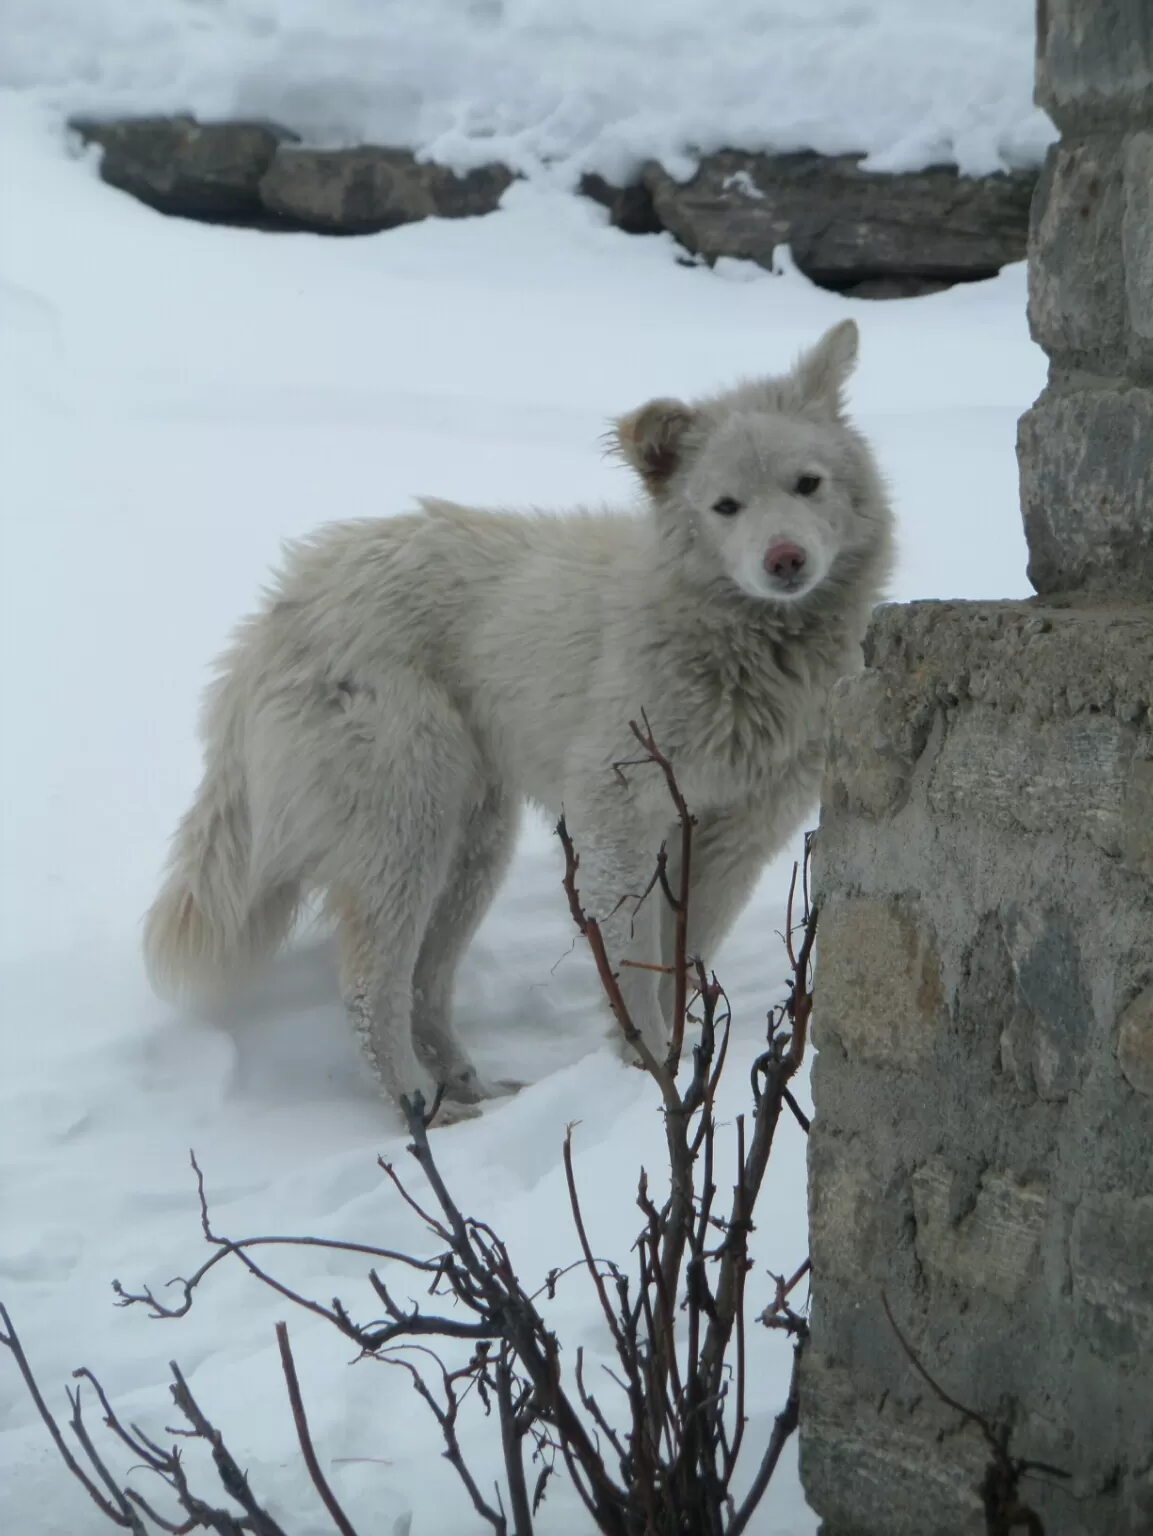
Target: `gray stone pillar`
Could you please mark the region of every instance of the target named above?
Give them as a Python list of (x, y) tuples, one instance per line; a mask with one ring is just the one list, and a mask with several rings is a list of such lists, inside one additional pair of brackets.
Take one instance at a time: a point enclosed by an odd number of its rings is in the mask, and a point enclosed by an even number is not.
[(980, 1536), (986, 1529), (979, 1488), (989, 1458), (979, 1434), (936, 1398), (905, 1360), (882, 1310), (881, 1291), (926, 1366), (955, 1399), (1012, 1429), (1012, 1452), (1069, 1470), (1067, 1486), (1030, 1478), (1020, 1490), (1052, 1536), (1150, 1536), (1153, 1514), (1153, 0), (1040, 0), (1036, 93), (1061, 129), (1034, 201), (1030, 254), (1030, 325), (1052, 360), (1048, 387), (1020, 424), (1021, 493), (1036, 600), (1001, 604), (922, 603), (881, 609), (869, 635), (866, 672), (837, 689), (816, 859), (822, 915), (817, 973), (810, 1181), (813, 1269), (812, 1339), (803, 1381), (801, 1473), (827, 1536)]

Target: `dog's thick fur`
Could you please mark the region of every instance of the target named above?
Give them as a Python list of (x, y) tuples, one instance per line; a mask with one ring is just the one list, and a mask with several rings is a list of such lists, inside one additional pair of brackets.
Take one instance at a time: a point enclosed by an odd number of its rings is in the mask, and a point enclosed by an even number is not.
[[(205, 703), (205, 778), (176, 835), (167, 880), (146, 921), (149, 974), (162, 990), (213, 990), (252, 967), (286, 938), (306, 890), (322, 890), (337, 921), (343, 993), (370, 1060), (391, 1095), (434, 1094), (438, 1082), (461, 1104), (485, 1094), (450, 1022), (454, 971), (509, 865), (523, 800), (566, 818), (581, 856), (580, 889), (588, 910), (600, 919), (612, 960), (669, 958), (658, 901), (620, 906), (621, 895), (643, 891), (670, 826), (670, 804), (659, 772), (632, 771), (625, 786), (611, 765), (637, 755), (628, 722), (645, 712), (697, 819), (690, 909), (690, 951), (708, 957), (817, 793), (827, 692), (837, 678), (859, 665), (862, 632), (891, 564), (891, 512), (868, 446), (843, 417), (843, 385), (856, 360), (857, 327), (849, 320), (830, 330), (791, 372), (694, 403), (658, 399), (615, 424), (615, 443), (646, 491), (643, 513), (500, 514), (427, 499), (413, 515), (330, 525), (294, 547), (260, 611), (241, 625)], [(625, 967), (620, 986), (647, 1041), (663, 1049), (666, 1005), (655, 971)]]

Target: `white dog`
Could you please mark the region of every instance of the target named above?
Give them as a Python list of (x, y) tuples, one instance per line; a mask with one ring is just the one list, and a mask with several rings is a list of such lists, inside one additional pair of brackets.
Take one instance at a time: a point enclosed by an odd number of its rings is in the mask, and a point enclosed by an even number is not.
[[(689, 951), (708, 957), (748, 897), (762, 867), (793, 831), (818, 792), (826, 700), (831, 684), (860, 664), (860, 640), (891, 563), (891, 511), (869, 447), (844, 418), (842, 389), (857, 357), (857, 327), (848, 320), (831, 329), (789, 372), (689, 404), (657, 399), (614, 424), (615, 445), (642, 480), (646, 505), (639, 513), (499, 514), (427, 499), (409, 516), (333, 524), (289, 549), (285, 568), (257, 614), (241, 624), (204, 709), (205, 777), (176, 834), (167, 880), (146, 921), (149, 974), (161, 989), (216, 990), (285, 940), (306, 890), (322, 890), (337, 921), (343, 995), (371, 1062), (389, 1093), (473, 1103), (487, 1093), (452, 1029), (453, 973), (509, 865), (523, 800), (565, 817), (581, 857), (581, 898), (602, 926), (610, 959), (661, 959), (659, 903), (621, 908), (621, 895), (645, 888), (673, 817), (660, 773), (633, 772), (624, 785), (611, 765), (637, 754), (628, 724), (645, 712), (696, 818)], [(655, 971), (624, 967), (620, 985), (637, 1024), (654, 1050), (665, 1049), (665, 1012)]]

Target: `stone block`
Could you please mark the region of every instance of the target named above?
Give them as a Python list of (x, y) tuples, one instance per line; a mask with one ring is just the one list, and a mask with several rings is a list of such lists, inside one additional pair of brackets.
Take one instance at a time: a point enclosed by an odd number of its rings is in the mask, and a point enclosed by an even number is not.
[[(995, 603), (928, 601), (879, 607), (863, 643), (867, 671), (839, 684), (837, 720), (857, 721), (850, 694), (859, 687), (872, 689), (870, 697), (884, 699), (885, 730), (906, 729), (921, 742), (925, 710), (943, 709), (948, 716), (973, 704), (1002, 716), (1023, 714), (1032, 722), (1101, 714), (1140, 728), (1153, 702), (1153, 616), (1147, 608), (1122, 605), (1047, 606), (1030, 600)], [(846, 760), (854, 749), (854, 737), (842, 743)]]
[(1153, 1195), (1137, 1195), (1118, 1190), (1087, 1195), (1078, 1207), (1073, 1220), (1070, 1244), (1070, 1262), (1074, 1297), (1097, 1351), (1129, 1364), (1124, 1355), (1136, 1349), (1153, 1350)]
[(1144, 741), (1141, 749), (1130, 762), (1122, 810), (1120, 835), (1121, 841), (1121, 856), (1126, 866), (1146, 876), (1153, 877), (1153, 751), (1146, 757)]
[(1024, 1186), (1005, 1173), (983, 1175), (971, 1209), (956, 1221), (951, 1218), (956, 1172), (941, 1159), (932, 1159), (915, 1170), (912, 1177), (913, 1201), (916, 1220), (916, 1251), (921, 1264), (941, 1281), (970, 1291), (983, 1290), (1005, 1301), (1013, 1301), (1027, 1285), (1035, 1264), (1047, 1213), (1047, 1196), (1044, 1188)]
[(1039, 0), (1037, 7), (1037, 53), (1035, 98), (1061, 129), (1110, 126), (1125, 118), (1133, 125), (1153, 122), (1153, 13), (1147, 0)]
[(902, 901), (856, 897), (828, 902), (821, 911), (819, 977), (814, 996), (814, 1032), (821, 1050), (838, 1044), (853, 1061), (905, 1071), (920, 1069), (933, 1053), (936, 1034), (943, 1022), (943, 992), (934, 942)]
[(839, 1145), (810, 1167), (810, 1237), (813, 1262), (826, 1274), (848, 1276), (860, 1273), (874, 1246), (876, 1234), (876, 1208), (879, 1191), (861, 1161), (847, 1154), (843, 1146)]
[(1032, 335), (1051, 357), (1065, 364), (1108, 374), (1125, 364), (1128, 334), (1121, 234), (1124, 199), (1120, 137), (1100, 135), (1085, 141), (1051, 146), (1031, 209), (1028, 316)]
[(929, 781), (929, 801), (934, 810), (943, 815), (972, 815), (1002, 828), (1042, 832), (1061, 824), (1118, 857), (1122, 849), (1123, 810), (1134, 745), (1133, 729), (1109, 716), (1086, 714), (1038, 722), (1025, 712), (1009, 715), (969, 711), (957, 719), (947, 734)]
[(1153, 381), (1153, 131), (1132, 134), (1124, 149), (1124, 210), (1122, 222), (1122, 238), (1129, 333), (1129, 352), (1130, 372), (1140, 379)]
[(407, 150), (367, 147), (346, 150), (326, 151), (289, 147), (279, 151), (260, 184), (260, 197), (267, 213), (296, 227), (331, 233), (373, 233), (431, 217), (457, 218), (493, 212), (514, 176), (501, 165), (482, 166), (460, 177), (443, 166), (419, 161)]
[(1002, 1051), (1021, 1086), (1047, 1102), (1062, 1102), (1080, 1086), (1094, 1028), (1093, 1006), (1085, 976), (1077, 930), (1079, 913), (1027, 905), (1010, 908), (1001, 920), (1001, 930), (1011, 965), (1016, 1003), (1002, 1038)]
[(1027, 575), (1038, 593), (1047, 596), (1078, 593), (1088, 596), (1115, 596), (1144, 602), (1153, 594), (1153, 389), (1122, 383), (1049, 388), (1019, 422), (1018, 443), (1022, 508), (1030, 555)]
[(1153, 1098), (1153, 986), (1147, 988), (1125, 1009), (1120, 1021), (1117, 1046), (1118, 1061), (1125, 1079), (1137, 1092)]
[(867, 672), (836, 684), (830, 699), (830, 729), (823, 790), (824, 804), (838, 811), (851, 810), (875, 818), (896, 810), (905, 798), (915, 766), (929, 742), (939, 711), (931, 699), (911, 715), (893, 707), (894, 700), (879, 672)]

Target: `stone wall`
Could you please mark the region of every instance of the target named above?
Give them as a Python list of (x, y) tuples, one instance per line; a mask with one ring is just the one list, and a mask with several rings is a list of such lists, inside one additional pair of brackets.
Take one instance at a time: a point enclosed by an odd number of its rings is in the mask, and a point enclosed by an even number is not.
[(879, 610), (867, 646), (867, 670), (837, 690), (816, 860), (822, 915), (817, 971), (810, 1188), (814, 1274), (811, 1342), (803, 1382), (801, 1472), (826, 1536), (977, 1536), (989, 1526), (979, 1490), (990, 1458), (977, 1430), (934, 1395), (905, 1358), (882, 1308), (882, 1292), (921, 1360), (951, 1396), (1011, 1431), (1012, 1453), (1068, 1470), (1069, 1482), (1028, 1478), (1020, 1488), (1050, 1536), (1146, 1536), (1153, 1531), (1153, 535), (1153, 6), (1146, 0), (1041, 0), (1038, 39), (1038, 96), (1062, 129), (1034, 199), (1030, 253), (1030, 323), (1052, 360), (1050, 384), (1020, 426), (1021, 490), (1036, 601), (998, 604), (922, 603)]

